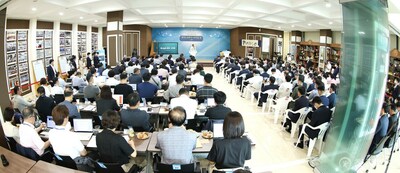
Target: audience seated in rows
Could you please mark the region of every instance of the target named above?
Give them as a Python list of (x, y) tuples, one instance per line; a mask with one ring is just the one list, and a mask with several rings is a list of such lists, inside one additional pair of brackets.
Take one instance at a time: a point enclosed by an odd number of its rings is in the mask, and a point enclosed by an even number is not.
[[(293, 109), (292, 110), (292, 111), (296, 111), (302, 109), (300, 108), (308, 107), (309, 103), (309, 102), (306, 96), (305, 95), (305, 88), (302, 86), (298, 87), (297, 86), (298, 93), (297, 91), (298, 97), (299, 98), (295, 100)], [(286, 120), (286, 124), (283, 126), (287, 127), (286, 130), (286, 131), (290, 132), (292, 127), (290, 126), (292, 126), (291, 122), (296, 123), (299, 118), (300, 114), (294, 114), (290, 112), (288, 114), (289, 119)]]
[(114, 94), (119, 94), (123, 95), (123, 103), (126, 104), (128, 103), (128, 95), (132, 93), (133, 93), (133, 88), (129, 85), (128, 84), (128, 80), (127, 82), (128, 77), (127, 73), (124, 72), (120, 74), (120, 82), (119, 84), (115, 86), (114, 90)]
[(14, 118), (15, 118), (14, 115), (15, 114), (14, 109), (10, 107), (6, 107), (3, 114), (4, 119), (3, 128), (5, 136), (9, 138), (13, 138), (15, 141), (19, 143), (20, 139), (19, 134), (19, 129), (16, 125)]
[(135, 84), (137, 85), (143, 82), (142, 76), (140, 74), (140, 70), (139, 68), (135, 68), (134, 71), (134, 72), (129, 78), (129, 84)]
[(207, 109), (205, 116), (209, 118), (209, 119), (218, 120), (223, 120), (228, 113), (232, 111), (229, 107), (227, 107), (224, 105), (227, 97), (225, 93), (221, 91), (217, 91), (219, 92), (214, 93), (213, 97), (216, 105)]
[(90, 101), (93, 102), (96, 100), (100, 93), (100, 88), (98, 86), (94, 85), (94, 80), (93, 75), (89, 74), (86, 77), (87, 80), (89, 84), (84, 89), (84, 97)]
[(213, 79), (213, 75), (209, 73), (207, 73), (204, 77), (204, 86), (197, 90), (196, 95), (197, 98), (213, 98), (213, 94), (217, 92), (218, 90), (216, 88), (212, 87), (211, 83)]
[(137, 90), (141, 98), (144, 98), (148, 100), (152, 100), (155, 96), (158, 90), (157, 86), (154, 85), (149, 82), (151, 78), (151, 77), (150, 73), (145, 73), (144, 75), (143, 73), (143, 78), (144, 82), (139, 84), (138, 83)]
[[(172, 98), (178, 97), (179, 95), (179, 90), (184, 87), (184, 76), (178, 74), (175, 78), (176, 84), (174, 85), (170, 85), (166, 91), (165, 91), (163, 95), (164, 99), (168, 101)], [(173, 75), (170, 76), (170, 77), (171, 78)]]
[(14, 94), (13, 98), (13, 102), (14, 108), (17, 108), (18, 110), (18, 111), (22, 112), (23, 109), (27, 107), (35, 105), (33, 104), (35, 103), (28, 102), (22, 95), (22, 91), (19, 86), (15, 86), (13, 89)]
[(47, 116), (51, 116), (52, 109), (56, 106), (56, 104), (52, 97), (46, 97), (45, 88), (41, 86), (37, 88), (38, 98), (35, 105), (39, 115), (39, 117), (42, 122), (46, 122), (47, 120)]
[(68, 88), (66, 88), (64, 92), (64, 94), (65, 100), (57, 105), (63, 105), (67, 107), (68, 109), (69, 114), (69, 118), (81, 118), (80, 112), (78, 110), (77, 106), (73, 104), (72, 105), (73, 97), (73, 93), (72, 89)]

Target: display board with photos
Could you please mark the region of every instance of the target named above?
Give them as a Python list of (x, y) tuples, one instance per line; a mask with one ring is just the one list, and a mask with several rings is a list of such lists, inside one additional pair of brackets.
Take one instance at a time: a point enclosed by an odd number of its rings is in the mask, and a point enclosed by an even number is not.
[(68, 58), (72, 56), (72, 35), (71, 37), (72, 33), (71, 31), (60, 31), (60, 56), (62, 57), (66, 57)]
[(92, 52), (94, 52), (98, 50), (98, 33), (92, 33), (92, 38), (91, 42), (92, 48)]
[(49, 65), (49, 60), (52, 59), (53, 59), (53, 44), (52, 46), (53, 31), (51, 30), (38, 30), (36, 33), (36, 45), (37, 55), (37, 59), (43, 59), (44, 65), (45, 67)]
[(6, 30), (6, 67), (8, 78), (8, 88), (10, 92), (15, 86), (20, 86), (23, 93), (24, 94), (31, 92), (30, 82), (29, 67), (28, 49), (27, 45), (28, 41), (28, 30)]
[(85, 53), (87, 52), (86, 47), (86, 32), (78, 32), (78, 41), (77, 39), (78, 47), (78, 51), (80, 55)]

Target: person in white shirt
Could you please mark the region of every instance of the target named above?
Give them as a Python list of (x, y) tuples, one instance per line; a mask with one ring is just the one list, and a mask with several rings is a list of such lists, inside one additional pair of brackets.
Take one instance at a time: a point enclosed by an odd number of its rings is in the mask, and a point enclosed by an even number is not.
[(119, 84), (120, 82), (114, 78), (115, 74), (116, 73), (112, 70), (111, 69), (108, 73), (108, 77), (110, 77), (106, 80), (105, 85), (111, 86), (115, 86)]
[(285, 76), (285, 82), (282, 83), (279, 87), (276, 97), (279, 98), (290, 96), (290, 92), (292, 91), (293, 85), (290, 81), (291, 79), (289, 75)]
[(194, 85), (203, 85), (204, 83), (204, 78), (200, 73), (198, 69), (194, 69), (196, 70), (193, 70), (193, 75), (191, 77), (191, 84)]
[(171, 99), (170, 108), (172, 109), (176, 107), (180, 106), (184, 108), (186, 112), (186, 119), (194, 119), (196, 113), (197, 107), (197, 101), (193, 99), (190, 99), (189, 95), (189, 91), (185, 88), (181, 88), (179, 91), (179, 97)]
[(167, 69), (166, 70), (167, 67), (163, 64), (159, 66), (161, 67), (159, 68), (158, 69), (158, 74), (160, 77), (161, 75), (163, 79), (168, 79), (169, 73)]
[(36, 111), (33, 107), (28, 107), (21, 111), (24, 119), (24, 123), (20, 125), (19, 132), (20, 140), (20, 144), (24, 147), (28, 148), (32, 148), (39, 156), (43, 156), (45, 149), (47, 149), (50, 145), (50, 141), (48, 141), (44, 142), (40, 137), (38, 133), (41, 129), (45, 127), (46, 125), (45, 123), (41, 123), (39, 127), (35, 128), (34, 124), (38, 115)]
[(169, 85), (170, 86), (176, 85), (177, 83), (176, 82), (177, 70), (178, 69), (174, 68), (170, 71), (172, 72), (172, 76), (171, 74), (168, 79)]
[(62, 77), (61, 73), (58, 73), (58, 78), (59, 86), (64, 89), (66, 85), (66, 82), (65, 81)]
[(248, 85), (244, 88), (242, 97), (252, 96), (251, 95), (252, 92), (260, 91), (261, 89), (262, 82), (264, 77), (260, 76), (260, 72), (257, 70), (255, 70), (253, 71), (254, 75), (253, 77), (246, 80), (245, 82), (248, 82)]
[(128, 64), (128, 66), (125, 71), (126, 71), (126, 72), (128, 75), (129, 76), (134, 73), (134, 64), (131, 60)]
[(57, 94), (64, 94), (64, 90), (63, 88), (59, 86), (59, 78), (55, 78), (54, 81), (54, 85), (51, 90), (51, 95), (53, 95), (53, 96)]
[(40, 80), (40, 84), (45, 90), (45, 95), (48, 97), (50, 97), (51, 94), (49, 86), (46, 78), (41, 78)]
[(23, 109), (29, 106), (33, 106), (34, 104), (35, 103), (29, 102), (22, 96), (22, 92), (19, 86), (15, 86), (13, 90), (15, 95), (14, 94), (13, 102), (14, 108), (17, 108), (21, 113)]
[(108, 79), (108, 72), (111, 71), (112, 71), (111, 66), (109, 65), (107, 65), (106, 69), (103, 71), (101, 75), (104, 76), (106, 76)]
[(75, 77), (72, 78), (72, 85), (75, 89), (79, 90), (80, 85), (81, 86), (85, 86), (86, 84), (86, 83), (82, 77), (81, 78), (82, 74), (79, 72), (77, 72)]
[(70, 156), (75, 162), (77, 166), (78, 170), (85, 171), (91, 171), (90, 167), (87, 165), (89, 162), (89, 158), (86, 158), (87, 152), (78, 137), (75, 133), (70, 131), (67, 127), (69, 114), (68, 108), (64, 105), (57, 105), (52, 111), (52, 116), (56, 126), (55, 128), (49, 131), (49, 140), (51, 144), (55, 154), (62, 156)]
[(5, 122), (3, 124), (3, 128), (5, 136), (9, 138), (13, 138), (15, 141), (19, 143), (19, 129), (14, 124), (13, 126), (14, 118), (14, 110), (10, 107), (6, 107), (3, 116), (4, 116), (4, 120)]

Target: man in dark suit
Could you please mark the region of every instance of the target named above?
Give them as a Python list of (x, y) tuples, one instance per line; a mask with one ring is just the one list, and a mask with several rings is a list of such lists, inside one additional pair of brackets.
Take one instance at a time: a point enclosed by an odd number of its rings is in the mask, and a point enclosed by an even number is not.
[(150, 132), (151, 128), (152, 128), (150, 123), (149, 120), (149, 114), (145, 111), (139, 109), (140, 103), (141, 98), (140, 98), (138, 93), (131, 93), (127, 98), (129, 104), (129, 108), (121, 111), (121, 120), (124, 126), (130, 126), (137, 130)]
[(51, 59), (49, 61), (49, 66), (47, 66), (47, 77), (49, 82), (53, 87), (54, 83), (53, 80), (54, 82), (54, 80), (57, 76), (57, 72), (54, 66), (54, 61), (55, 60)]
[[(316, 109), (312, 114), (311, 118), (311, 122), (309, 123), (308, 124), (313, 127), (316, 127), (322, 124), (330, 121), (331, 117), (331, 112), (327, 107), (322, 104), (322, 100), (318, 96), (314, 98), (312, 102), (314, 106)], [(320, 130), (314, 130), (308, 127), (306, 127), (305, 132), (310, 139), (316, 138), (318, 135)], [(300, 143), (296, 146), (303, 149), (303, 143), (304, 135), (301, 135), (300, 138)], [(303, 125), (301, 125), (299, 126), (300, 132), (303, 127)]]
[(307, 69), (312, 68), (313, 67), (313, 63), (311, 57), (308, 57), (307, 63), (306, 66), (307, 64)]
[[(263, 85), (261, 89), (261, 92), (265, 92), (265, 91), (277, 89), (276, 90), (280, 89), (279, 88), (279, 86), (274, 84), (276, 79), (274, 78), (276, 77), (271, 76), (269, 79), (269, 85), (265, 85), (264, 87), (264, 85), (266, 81), (264, 80), (262, 85)], [(261, 98), (259, 100), (258, 106), (261, 107), (263, 102), (266, 102), (267, 100), (268, 94), (263, 94), (261, 93), (260, 96)], [(259, 99), (258, 98), (258, 92), (254, 93), (255, 98)]]
[(336, 86), (335, 84), (331, 84), (330, 88), (329, 89), (330, 95), (328, 96), (329, 104), (329, 109), (333, 109), (331, 108), (335, 107), (336, 103)]
[(231, 112), (231, 109), (225, 106), (224, 105), (224, 104), (226, 100), (226, 95), (224, 92), (220, 91), (217, 92), (212, 95), (216, 104), (214, 107), (207, 109), (205, 116), (209, 118), (209, 119), (222, 120), (224, 119), (227, 114), (227, 113)]
[(93, 63), (95, 64), (93, 64), (95, 68), (97, 68), (99, 64), (100, 61), (98, 56), (98, 52), (95, 52), (93, 58)]
[[(243, 64), (242, 69), (239, 73), (238, 76), (241, 76), (243, 74), (249, 74), (250, 72), (250, 70), (244, 67), (246, 66), (244, 65)], [(242, 81), (246, 79), (240, 78), (238, 78), (236, 82), (236, 85), (241, 85)]]
[[(305, 107), (308, 107), (309, 103), (309, 102), (305, 95), (305, 89), (303, 86), (299, 86), (301, 87), (298, 87), (298, 96), (299, 98), (295, 101), (294, 106), (292, 110), (292, 111), (296, 111)], [(296, 123), (300, 116), (300, 114), (294, 114), (290, 112), (289, 111), (288, 116), (291, 119), (286, 119), (285, 127), (288, 126), (288, 128), (286, 128), (286, 131), (291, 132), (291, 122)]]
[(40, 119), (42, 122), (46, 122), (47, 120), (47, 116), (52, 116), (52, 114), (51, 114), (53, 109), (56, 105), (53, 99), (49, 97), (46, 97), (46, 95), (44, 87), (40, 86), (37, 90), (37, 92), (39, 95), (39, 96), (36, 102), (36, 108), (38, 112)]
[(381, 115), (378, 121), (378, 122), (374, 136), (370, 147), (368, 153), (372, 153), (375, 149), (381, 140), (387, 135), (389, 127), (389, 121), (388, 114), (389, 108), (387, 104), (385, 103), (384, 102), (381, 111)]
[(393, 88), (393, 90), (391, 94), (392, 94), (392, 98), (393, 98), (392, 102), (396, 101), (395, 100), (399, 101), (400, 89), (400, 87), (398, 83), (398, 79), (394, 79), (394, 84), (395, 84)]
[(86, 65), (87, 69), (90, 69), (92, 66), (92, 61), (90, 57), (90, 53), (88, 51), (86, 61)]

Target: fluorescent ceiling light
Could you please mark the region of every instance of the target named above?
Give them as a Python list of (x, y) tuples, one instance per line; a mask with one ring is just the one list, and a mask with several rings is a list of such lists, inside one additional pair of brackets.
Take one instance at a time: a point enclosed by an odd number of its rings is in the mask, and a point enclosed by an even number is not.
[(331, 7), (331, 3), (327, 2), (325, 5), (325, 7), (330, 8)]

